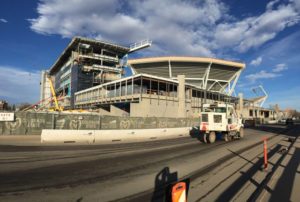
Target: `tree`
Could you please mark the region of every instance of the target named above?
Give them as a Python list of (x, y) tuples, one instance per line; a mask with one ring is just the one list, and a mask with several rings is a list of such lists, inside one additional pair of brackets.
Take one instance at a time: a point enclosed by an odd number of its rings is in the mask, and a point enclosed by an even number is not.
[(31, 106), (31, 104), (27, 103), (21, 103), (18, 107), (20, 111), (21, 111)]

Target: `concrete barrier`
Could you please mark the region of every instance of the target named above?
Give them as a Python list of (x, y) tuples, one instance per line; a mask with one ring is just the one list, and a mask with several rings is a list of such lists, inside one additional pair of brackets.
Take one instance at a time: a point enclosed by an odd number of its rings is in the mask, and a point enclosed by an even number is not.
[(268, 120), (267, 123), (270, 124), (277, 124), (279, 122), (276, 120)]
[(95, 131), (95, 142), (98, 143), (102, 143), (104, 144), (120, 142), (123, 143), (133, 142), (148, 141), (162, 139), (169, 139), (187, 136), (189, 136), (190, 127), (187, 127), (183, 128), (168, 128), (160, 129), (162, 128), (156, 129), (143, 129), (121, 130), (99, 130)]
[(182, 128), (169, 128), (147, 129), (139, 129), (117, 130), (51, 130), (47, 129), (42, 131), (41, 140), (42, 143), (89, 143), (89, 144), (93, 143), (102, 144), (121, 143), (125, 143), (147, 141), (151, 141), (161, 139), (170, 139), (188, 136), (192, 127), (184, 127)]
[(44, 129), (43, 131), (42, 129), (41, 139), (41, 143), (86, 143), (90, 144), (95, 142), (95, 135), (93, 130), (60, 130), (54, 129), (56, 130), (50, 129)]

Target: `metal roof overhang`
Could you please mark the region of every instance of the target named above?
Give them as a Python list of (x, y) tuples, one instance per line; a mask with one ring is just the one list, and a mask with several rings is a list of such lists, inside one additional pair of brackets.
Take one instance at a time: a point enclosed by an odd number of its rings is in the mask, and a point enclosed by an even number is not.
[(50, 69), (50, 74), (52, 74), (56, 72), (66, 61), (71, 55), (72, 51), (74, 51), (80, 42), (81, 43), (91, 45), (94, 49), (101, 48), (107, 48), (111, 50), (113, 50), (117, 52), (122, 56), (128, 53), (130, 49), (130, 48), (118, 45), (111, 43), (98, 40), (91, 39), (82, 37), (74, 37), (56, 61), (52, 66)]
[(195, 62), (212, 63), (224, 65), (233, 66), (240, 68), (245, 68), (245, 64), (243, 63), (225, 60), (214, 58), (196, 57), (177, 56), (170, 56), (166, 57), (158, 57), (146, 58), (134, 59), (128, 60), (128, 63), (133, 65), (136, 64), (158, 62), (167, 62), (170, 60), (173, 62)]
[(155, 75), (167, 78), (176, 79), (178, 75), (182, 74), (186, 76), (186, 82), (208, 90), (213, 91), (224, 93), (231, 95), (241, 72), (245, 67), (245, 63), (236, 62), (213, 58), (191, 57), (176, 57), (172, 56), (170, 57), (163, 57), (145, 58), (129, 60), (128, 63), (133, 68), (136, 73), (144, 73), (148, 74)]
[[(99, 89), (106, 86), (113, 85), (117, 83), (125, 82), (126, 80), (129, 81), (133, 79), (137, 79), (142, 77), (144, 78), (157, 80), (158, 81), (171, 83), (178, 84), (178, 81), (173, 79), (170, 79), (153, 75), (145, 74), (136, 74), (134, 75), (120, 79), (113, 81), (109, 82), (99, 85), (86, 89), (76, 92), (75, 91), (75, 95), (82, 94), (80, 93), (90, 92), (94, 90)], [(190, 83), (186, 83), (185, 85), (189, 87), (192, 87), (196, 89), (203, 90), (197, 86)]]

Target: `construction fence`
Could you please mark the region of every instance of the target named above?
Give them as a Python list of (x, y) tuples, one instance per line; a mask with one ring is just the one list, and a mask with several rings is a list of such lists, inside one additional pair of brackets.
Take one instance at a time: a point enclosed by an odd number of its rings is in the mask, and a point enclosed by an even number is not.
[(199, 126), (199, 119), (195, 118), (171, 118), (149, 117), (129, 117), (107, 116), (91, 113), (62, 113), (54, 112), (50, 113), (40, 112), (16, 112), (14, 121), (0, 122), (0, 135), (40, 135), (43, 129), (62, 129), (83, 130), (87, 129), (89, 130), (130, 129), (143, 129), (166, 128), (192, 127)]

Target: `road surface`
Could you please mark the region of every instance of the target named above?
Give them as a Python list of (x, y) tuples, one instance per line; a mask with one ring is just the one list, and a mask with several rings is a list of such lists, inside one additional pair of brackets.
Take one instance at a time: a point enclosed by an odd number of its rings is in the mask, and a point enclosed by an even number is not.
[[(107, 145), (42, 146), (0, 145), (0, 201), (149, 201), (163, 201), (168, 197), (166, 190), (174, 182), (183, 180), (188, 183), (188, 201), (224, 201), (235, 200), (239, 201), (276, 200), (275, 194), (280, 195), (281, 201), (296, 199), (295, 184), (299, 185), (299, 151), (297, 138), (300, 133), (300, 126), (296, 125), (288, 128), (284, 126), (263, 126), (253, 129), (245, 129), (245, 139), (228, 142), (218, 141), (213, 144), (203, 144), (195, 138), (186, 138), (138, 143)], [(263, 161), (262, 156), (262, 137), (268, 137), (269, 166), (267, 170), (262, 170)], [(283, 165), (294, 172), (291, 176), (285, 172)], [(292, 161), (285, 160), (289, 155), (298, 157)], [(287, 193), (283, 194), (273, 193), (274, 190)], [(283, 181), (282, 175), (286, 176)]]

